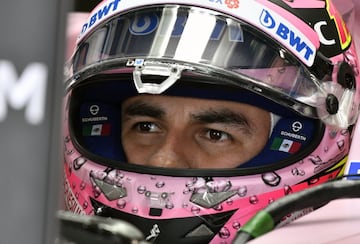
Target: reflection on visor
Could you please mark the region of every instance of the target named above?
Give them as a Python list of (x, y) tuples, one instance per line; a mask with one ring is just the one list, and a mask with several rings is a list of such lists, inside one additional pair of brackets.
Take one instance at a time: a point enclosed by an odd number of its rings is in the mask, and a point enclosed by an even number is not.
[(264, 68), (287, 65), (283, 58), (279, 56), (279, 51), (270, 47), (271, 44), (276, 46), (274, 42), (258, 36), (250, 27), (233, 19), (195, 8), (164, 7), (164, 8), (147, 9), (124, 15), (114, 19), (102, 28), (98, 30), (82, 44), (77, 54), (77, 59), (74, 66), (76, 71), (85, 66), (98, 61), (115, 58), (164, 58), (186, 62), (206, 64), (231, 70), (238, 67), (247, 68)]
[[(94, 64), (117, 61), (117, 70), (130, 67), (135, 69), (134, 77), (139, 93), (161, 93), (181, 78), (181, 73), (188, 71), (182, 67), (194, 67), (188, 69), (194, 73), (217, 73), (218, 77), (222, 77), (237, 82), (237, 85), (272, 99), (280, 97), (280, 102), (301, 114), (309, 117), (320, 118), (329, 123), (347, 127), (354, 117), (354, 112), (346, 109), (337, 116), (340, 106), (329, 109), (329, 104), (335, 104), (339, 101), (348, 101), (352, 99), (354, 91), (345, 92), (342, 87), (329, 86), (330, 80), (320, 81), (307, 70), (303, 65), (276, 43), (250, 26), (232, 18), (216, 12), (193, 7), (183, 7), (176, 5), (169, 5), (138, 10), (115, 17), (97, 30), (81, 43), (77, 52), (74, 57), (72, 70), (75, 74)], [(140, 78), (147, 75), (165, 75), (164, 84), (144, 85)], [(170, 67), (175, 64), (182, 69), (175, 73), (165, 69), (166, 65)], [(328, 99), (330, 93), (335, 95), (333, 101)], [(224, 79), (219, 79), (219, 83), (223, 83)]]

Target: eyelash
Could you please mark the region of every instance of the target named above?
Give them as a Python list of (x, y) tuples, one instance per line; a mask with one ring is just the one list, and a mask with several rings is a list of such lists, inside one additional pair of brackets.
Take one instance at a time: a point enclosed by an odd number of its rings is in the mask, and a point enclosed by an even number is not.
[[(231, 135), (225, 132), (217, 130), (211, 129), (207, 129), (205, 133), (205, 135), (209, 140), (217, 142), (223, 142), (225, 140), (230, 140), (232, 139)], [(213, 139), (212, 136), (216, 136), (216, 137), (220, 136), (220, 138), (217, 138)], [(225, 136), (227, 138), (222, 138)]]
[[(157, 129), (160, 127), (155, 124), (156, 123), (150, 122), (139, 122), (134, 124), (134, 127), (137, 131), (142, 132), (151, 133), (155, 126), (157, 127)], [(146, 128), (144, 127), (145, 125), (146, 127)]]

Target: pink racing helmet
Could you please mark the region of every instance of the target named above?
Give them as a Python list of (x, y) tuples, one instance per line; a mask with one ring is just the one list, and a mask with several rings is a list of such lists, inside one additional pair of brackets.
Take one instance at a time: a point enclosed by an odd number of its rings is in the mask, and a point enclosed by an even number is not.
[[(80, 33), (74, 53), (66, 68), (67, 81), (64, 108), (64, 185), (66, 209), (75, 213), (108, 217), (124, 220), (138, 227), (148, 242), (161, 243), (231, 243), (238, 229), (259, 211), (275, 200), (293, 192), (299, 191), (335, 178), (342, 174), (350, 147), (352, 128), (358, 117), (359, 107), (359, 74), (356, 52), (349, 33), (343, 21), (330, 1), (315, 1), (307, 3), (259, 0), (204, 1), (177, 0), (171, 1), (155, 0), (111, 0), (100, 3), (90, 14)], [(128, 161), (121, 140), (121, 104), (127, 99), (141, 94), (148, 94), (221, 100), (249, 104), (271, 112), (272, 126), (268, 141), (259, 154), (235, 168), (213, 169), (175, 169), (138, 165)]]

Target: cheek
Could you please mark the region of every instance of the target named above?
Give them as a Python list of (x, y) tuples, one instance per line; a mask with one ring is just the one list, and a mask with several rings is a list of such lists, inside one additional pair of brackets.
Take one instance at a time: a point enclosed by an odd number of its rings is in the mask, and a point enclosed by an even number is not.
[(122, 145), (123, 145), (123, 149), (125, 154), (125, 156), (128, 162), (132, 163), (133, 162), (137, 162), (139, 159), (136, 158), (137, 155), (140, 155), (136, 153), (137, 149), (128, 141), (130, 140), (123, 140)]
[(245, 143), (240, 146), (238, 146), (221, 153), (215, 153), (211, 156), (200, 159), (202, 164), (201, 167), (216, 168), (235, 168), (246, 162), (250, 160), (259, 154), (267, 143), (267, 135), (266, 138), (256, 139), (249, 138), (246, 143)]
[(148, 159), (152, 157), (151, 156), (153, 153), (153, 151), (151, 147), (144, 147), (128, 143), (124, 143), (123, 148), (126, 158), (127, 162), (131, 164), (146, 165), (148, 164)]
[(258, 115), (253, 121), (254, 121), (253, 126), (253, 130), (249, 138), (244, 145), (246, 151), (250, 152), (253, 156), (256, 156), (261, 151), (268, 141), (268, 140), (270, 136), (271, 124), (270, 114), (267, 112), (260, 111)]
[(129, 163), (143, 162), (145, 155), (144, 155), (146, 151), (145, 148), (147, 147), (143, 147), (139, 144), (139, 140), (135, 137), (125, 133), (125, 136), (123, 133), (122, 138), (122, 145), (124, 153), (126, 158)]

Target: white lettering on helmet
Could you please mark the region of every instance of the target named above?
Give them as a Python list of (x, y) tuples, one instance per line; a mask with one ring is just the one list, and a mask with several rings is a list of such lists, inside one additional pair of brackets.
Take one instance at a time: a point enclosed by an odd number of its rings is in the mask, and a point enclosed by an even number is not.
[(314, 28), (318, 35), (321, 43), (325, 45), (330, 45), (328, 46), (336, 44), (336, 40), (334, 39), (329, 39), (331, 40), (325, 39), (327, 38), (323, 35), (322, 30), (322, 26), (326, 26), (327, 24), (327, 22), (325, 21), (321, 21), (317, 23), (314, 26)]
[(267, 10), (263, 10), (260, 17), (260, 21), (261, 25), (272, 31), (272, 33), (276, 36), (294, 51), (306, 64), (312, 63), (315, 57), (316, 51), (312, 44), (308, 43), (299, 35), (289, 27), (288, 27), (286, 23), (278, 22), (276, 20)]

